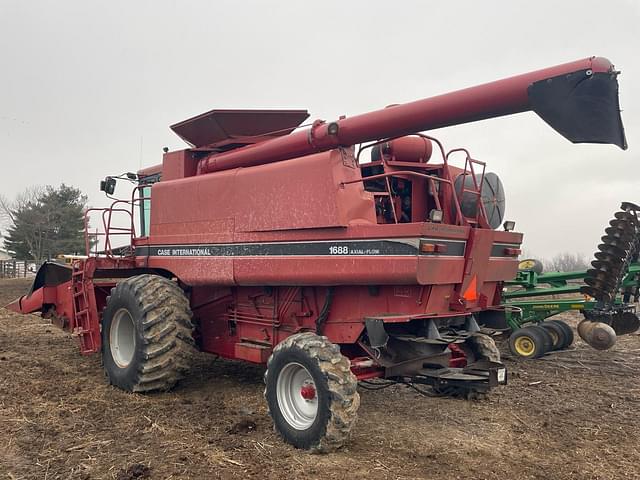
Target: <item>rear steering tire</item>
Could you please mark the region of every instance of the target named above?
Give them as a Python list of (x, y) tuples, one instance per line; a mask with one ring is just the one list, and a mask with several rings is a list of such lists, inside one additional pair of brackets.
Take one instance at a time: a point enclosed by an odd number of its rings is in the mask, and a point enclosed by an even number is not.
[(357, 389), (357, 380), (350, 369), (350, 361), (341, 354), (338, 346), (328, 341), (327, 337), (315, 335), (311, 331), (292, 335), (276, 346), (267, 364), (265, 396), (276, 431), (289, 443), (298, 448), (324, 452), (332, 451), (342, 446), (348, 439), (357, 416), (360, 399)]
[(493, 338), (485, 334), (479, 333), (473, 333), (462, 345), (463, 350), (467, 358), (467, 364), (470, 364), (480, 360), (486, 360), (494, 362), (501, 362), (501, 357), (500, 352)]
[(108, 297), (102, 320), (102, 355), (104, 368), (109, 381), (113, 385), (127, 391), (137, 392), (164, 391), (171, 389), (188, 371), (192, 355), (195, 351), (189, 303), (183, 292), (177, 284), (161, 276), (145, 274), (128, 278), (117, 284)]
[(539, 326), (530, 326), (521, 328), (512, 333), (509, 339), (509, 347), (512, 354), (525, 359), (538, 358), (551, 350), (552, 339), (549, 333), (543, 328)]

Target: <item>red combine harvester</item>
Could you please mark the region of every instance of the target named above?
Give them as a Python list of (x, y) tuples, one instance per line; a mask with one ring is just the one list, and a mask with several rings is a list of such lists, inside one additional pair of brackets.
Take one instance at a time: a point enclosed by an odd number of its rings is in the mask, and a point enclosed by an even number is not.
[[(99, 210), (104, 228), (100, 233), (100, 253), (91, 252), (92, 234), (86, 232), (88, 258), (75, 260), (70, 268), (49, 262), (39, 270), (30, 293), (9, 306), (21, 313), (39, 312), (79, 338), (81, 354), (101, 353), (110, 383), (135, 393), (170, 389), (185, 375), (194, 349), (267, 366), (265, 396), (276, 427), (285, 440), (298, 447), (326, 451), (339, 447), (347, 439), (359, 406), (357, 381), (378, 378), (430, 388), (433, 393), (485, 391), (506, 381), (506, 372), (492, 338), (480, 333), (482, 315), (500, 308), (502, 282), (516, 277), (522, 234), (513, 232), (513, 222), (503, 222), (504, 196), (500, 180), (464, 149), (447, 150), (437, 139), (417, 132), (532, 110), (571, 142), (611, 143), (626, 148), (618, 101), (617, 73), (607, 59), (594, 57), (333, 122), (315, 121), (306, 129), (299, 126), (309, 117), (305, 110), (214, 110), (170, 127), (193, 147), (164, 154), (162, 164), (125, 177), (106, 177), (100, 187), (111, 196), (118, 178), (127, 178), (137, 183), (130, 200), (115, 200), (110, 208)], [(115, 227), (117, 215), (127, 216), (127, 227)], [(114, 249), (115, 238), (127, 238), (127, 246)]]

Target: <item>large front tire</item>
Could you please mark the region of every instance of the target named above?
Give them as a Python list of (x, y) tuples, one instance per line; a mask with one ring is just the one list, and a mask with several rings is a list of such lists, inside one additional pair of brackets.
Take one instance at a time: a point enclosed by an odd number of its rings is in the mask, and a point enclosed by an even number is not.
[(165, 391), (171, 389), (188, 371), (192, 354), (195, 350), (192, 333), (191, 312), (188, 301), (184, 293), (176, 283), (159, 276), (146, 274), (128, 278), (120, 282), (112, 291), (103, 314), (102, 323), (102, 355), (104, 368), (109, 381), (113, 385), (127, 391), (138, 392)]
[(332, 451), (339, 448), (347, 441), (357, 416), (360, 399), (357, 389), (357, 380), (350, 369), (350, 361), (341, 354), (338, 346), (328, 341), (327, 337), (317, 335), (310, 332), (304, 332), (289, 337), (276, 346), (268, 362), (265, 377), (266, 388), (265, 395), (276, 430), (287, 442), (298, 448), (322, 452)]

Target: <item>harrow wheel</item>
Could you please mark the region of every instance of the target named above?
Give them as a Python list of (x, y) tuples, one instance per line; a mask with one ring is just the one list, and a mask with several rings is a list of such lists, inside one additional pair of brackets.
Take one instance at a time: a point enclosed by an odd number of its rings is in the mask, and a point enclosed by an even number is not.
[(538, 275), (542, 274), (544, 268), (542, 262), (536, 259), (524, 259), (519, 261), (518, 266), (518, 271), (532, 271), (538, 274)]
[(323, 452), (332, 451), (342, 446), (348, 439), (356, 418), (360, 400), (357, 390), (357, 380), (350, 369), (350, 361), (341, 354), (338, 346), (328, 341), (327, 337), (317, 335), (310, 332), (304, 332), (289, 337), (276, 346), (267, 364), (265, 396), (276, 431), (289, 443), (299, 448)]
[(552, 342), (550, 350), (560, 350), (564, 348), (567, 343), (567, 335), (565, 329), (557, 323), (548, 321), (540, 323), (539, 326), (546, 330), (549, 334), (551, 338)]
[(136, 392), (163, 391), (171, 389), (187, 373), (192, 354), (195, 350), (192, 334), (191, 312), (188, 301), (183, 292), (177, 284), (160, 276), (147, 274), (127, 278), (116, 285), (108, 298), (102, 321), (102, 356), (104, 368), (110, 383), (124, 390)]
[(521, 328), (512, 333), (509, 339), (509, 347), (511, 352), (515, 355), (525, 359), (538, 358), (551, 350), (552, 340), (550, 335), (544, 328), (537, 326), (529, 326)]
[(565, 322), (561, 320), (551, 320), (544, 323), (551, 324), (555, 324), (559, 326), (563, 330), (564, 336), (564, 341), (562, 345), (557, 349), (561, 350), (569, 347), (573, 344), (574, 340), (574, 333), (572, 328)]

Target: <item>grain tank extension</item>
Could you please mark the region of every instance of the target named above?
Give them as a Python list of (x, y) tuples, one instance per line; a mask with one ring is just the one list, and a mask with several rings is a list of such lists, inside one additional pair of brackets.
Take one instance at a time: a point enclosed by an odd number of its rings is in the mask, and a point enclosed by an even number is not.
[[(438, 139), (419, 132), (531, 110), (573, 143), (607, 143), (627, 148), (618, 105), (617, 73), (607, 59), (593, 57), (474, 87), (331, 122), (317, 120), (305, 127), (306, 110), (213, 110), (170, 127), (191, 147), (164, 154), (162, 163), (126, 177), (136, 183), (131, 199), (115, 201), (111, 207), (87, 212), (102, 223), (98, 248), (89, 248), (95, 235), (87, 232), (87, 258), (74, 261), (71, 268), (46, 263), (39, 272), (31, 292), (9, 306), (22, 313), (38, 312), (78, 337), (82, 354), (101, 353), (110, 383), (126, 390), (141, 392), (170, 389), (186, 374), (193, 350), (266, 365), (266, 397), (276, 428), (285, 440), (298, 447), (325, 451), (340, 447), (348, 437), (359, 406), (358, 382), (378, 378), (428, 389), (431, 394), (485, 392), (508, 379), (493, 340), (481, 333), (480, 312), (499, 309), (503, 282), (515, 278), (522, 237), (504, 217), (505, 196), (499, 177), (463, 148), (447, 149)], [(117, 177), (107, 177), (100, 187), (112, 195)]]

